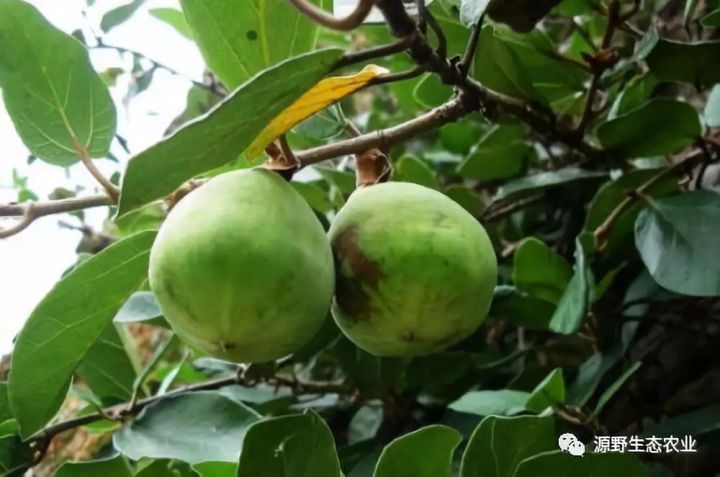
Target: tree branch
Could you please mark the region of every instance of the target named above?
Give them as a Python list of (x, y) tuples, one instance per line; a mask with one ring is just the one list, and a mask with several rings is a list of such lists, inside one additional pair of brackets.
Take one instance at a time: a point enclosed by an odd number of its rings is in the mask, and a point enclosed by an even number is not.
[(356, 154), (375, 148), (386, 150), (391, 146), (401, 142), (419, 133), (439, 127), (454, 121), (471, 111), (460, 95), (444, 104), (422, 115), (400, 124), (382, 130), (378, 130), (341, 141), (297, 152), (294, 154), (303, 167), (329, 159), (345, 155)]
[(485, 14), (483, 13), (477, 23), (474, 25), (459, 67), (466, 76), (470, 70), (474, 58), (478, 47), (479, 37), (484, 24)]
[(336, 64), (336, 68), (343, 67), (363, 62), (369, 60), (383, 57), (399, 53), (407, 49), (413, 40), (413, 36), (410, 36), (399, 39), (398, 41), (392, 43), (345, 54)]
[(640, 198), (642, 198), (648, 189), (667, 176), (687, 168), (691, 167), (705, 157), (703, 151), (697, 151), (671, 166), (666, 168), (659, 172), (634, 190), (614, 208), (602, 224), (599, 225), (594, 231), (594, 235), (598, 244), (598, 249), (602, 250), (606, 244), (610, 232), (614, 224), (623, 213)]
[(23, 230), (27, 227), (36, 219), (44, 216), (68, 212), (101, 206), (111, 205), (112, 201), (107, 195), (98, 195), (81, 198), (75, 198), (50, 201), (0, 205), (0, 217), (22, 217), (21, 221), (11, 228), (0, 230), (0, 239), (9, 237)]
[[(105, 419), (121, 419), (129, 415), (135, 415), (148, 406), (155, 403), (189, 393), (208, 390), (214, 390), (233, 385), (248, 384), (242, 374), (238, 374), (228, 377), (215, 379), (179, 388), (161, 395), (153, 396), (138, 400), (134, 403), (123, 403), (108, 407), (98, 412), (70, 419), (47, 427), (29, 438), (27, 442), (37, 444), (42, 447), (59, 434), (69, 430)], [(300, 382), (292, 379), (275, 376), (266, 381), (270, 385), (290, 387), (295, 393), (322, 394), (336, 393), (345, 394), (353, 390), (343, 383), (331, 382)]]
[(322, 26), (330, 29), (342, 31), (349, 31), (361, 25), (370, 12), (373, 6), (373, 0), (359, 0), (355, 9), (347, 16), (342, 18), (338, 18), (319, 8), (305, 0), (290, 0), (291, 3), (302, 13)]

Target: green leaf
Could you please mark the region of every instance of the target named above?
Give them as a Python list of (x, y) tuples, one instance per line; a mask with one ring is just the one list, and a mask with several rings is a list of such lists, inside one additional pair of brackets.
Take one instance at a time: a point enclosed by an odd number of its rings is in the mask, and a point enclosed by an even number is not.
[(518, 98), (531, 99), (536, 98), (537, 95), (529, 78), (524, 72), (516, 54), (507, 46), (503, 40), (497, 37), (492, 26), (485, 26), (481, 32), (479, 42), (482, 46), (478, 50), (472, 71), (472, 76), (490, 89)]
[(600, 453), (596, 454), (587, 452), (580, 458), (561, 451), (554, 451), (536, 455), (522, 461), (518, 467), (515, 477), (535, 477), (539, 475), (546, 477), (562, 477), (571, 476), (594, 477), (642, 477), (648, 475), (647, 470), (637, 456), (631, 454), (611, 453)]
[(29, 445), (23, 442), (19, 436), (13, 435), (0, 438), (0, 472), (3, 476), (12, 477), (21, 477), (25, 475), (25, 471), (30, 465), (33, 459), (33, 452)]
[(426, 108), (432, 108), (440, 105), (447, 101), (452, 96), (453, 92), (451, 87), (442, 83), (442, 81), (436, 74), (427, 74), (417, 83), (413, 89), (413, 95), (418, 104)]
[(468, 157), (458, 166), (457, 171), (461, 176), (482, 181), (491, 181), (515, 176), (522, 172), (533, 149), (523, 141), (524, 133), (524, 126), (511, 124), (509, 125), (493, 125), (471, 151)]
[(7, 382), (2, 381), (4, 382), (0, 382), (0, 423), (2, 423), (9, 419), (13, 417), (11, 410), (10, 405), (8, 398), (8, 386)]
[(149, 10), (149, 12), (152, 16), (174, 28), (179, 33), (186, 38), (192, 41), (194, 38), (192, 30), (186, 20), (183, 12), (174, 8), (154, 8)]
[(52, 289), (34, 310), (17, 338), (13, 355), (9, 381), (9, 399), (13, 413), (18, 422), (21, 435), (26, 438), (37, 431), (55, 415), (63, 401), (75, 369), (102, 334), (116, 312), (131, 293), (146, 279), (149, 250), (156, 234), (150, 232), (143, 232), (117, 242), (83, 262), (68, 274)]
[(242, 477), (341, 477), (341, 472), (332, 434), (326, 423), (314, 411), (305, 414), (279, 417), (263, 420), (250, 427), (243, 443), (237, 476)]
[(556, 368), (540, 383), (536, 387), (532, 392), (526, 404), (526, 409), (533, 412), (540, 413), (548, 407), (553, 406), (559, 403), (561, 404), (565, 402), (565, 387), (562, 369)]
[(68, 166), (78, 161), (85, 152), (91, 157), (103, 157), (107, 155), (116, 127), (115, 109), (108, 91), (100, 76), (94, 71), (84, 47), (72, 37), (57, 29), (44, 19), (35, 7), (21, 0), (0, 0), (0, 87), (3, 91), (5, 106), (21, 138), (33, 155), (51, 164)]
[(512, 276), (513, 281), (518, 288), (533, 297), (545, 300), (552, 303), (557, 304), (562, 296), (564, 291), (572, 277), (572, 270), (567, 261), (542, 242), (534, 238), (529, 238), (524, 240), (515, 252)]
[(374, 438), (383, 420), (384, 414), (382, 406), (364, 405), (354, 414), (348, 427), (348, 442), (350, 445)]
[(459, 185), (451, 185), (445, 190), (445, 194), (459, 204), (475, 217), (479, 217), (485, 208), (485, 203), (482, 196), (469, 188)]
[(229, 395), (214, 391), (200, 391), (166, 398), (148, 406), (128, 425), (114, 435), (113, 440), (115, 448), (134, 461), (145, 457), (160, 459), (176, 459), (193, 464), (216, 461), (223, 462), (236, 462), (240, 455), (240, 449), (251, 425), (261, 419), (257, 413)]
[(646, 429), (642, 434), (643, 437), (656, 436), (683, 435), (691, 435), (696, 436), (713, 432), (720, 430), (720, 404), (715, 404), (672, 417), (665, 417), (658, 423)]
[(720, 81), (720, 64), (717, 60), (720, 55), (720, 41), (707, 41), (692, 43), (685, 43), (671, 40), (661, 39), (646, 59), (651, 72), (662, 81), (686, 82), (698, 86), (709, 86)]
[(720, 241), (720, 194), (713, 192), (700, 190), (677, 196), (664, 198), (651, 202), (650, 207), (640, 214), (635, 224), (635, 238), (636, 246), (648, 270), (658, 284), (667, 289), (682, 294), (694, 296), (720, 296), (720, 256), (717, 252)]
[(488, 15), (495, 21), (507, 24), (512, 27), (515, 31), (526, 33), (531, 31), (537, 22), (549, 13), (552, 8), (559, 4), (561, 0), (492, 0), (487, 10)]
[(636, 362), (628, 369), (612, 384), (604, 391), (600, 397), (593, 413), (596, 416), (600, 414), (605, 406), (631, 376), (641, 367), (642, 363), (640, 362)]
[(194, 465), (193, 468), (201, 477), (236, 477), (237, 473), (237, 463), (217, 462), (208, 462)]
[(77, 368), (78, 373), (97, 397), (102, 398), (113, 397), (128, 401), (132, 395), (133, 385), (137, 373), (134, 364), (129, 355), (124, 341), (120, 335), (125, 333), (124, 329), (118, 328), (113, 323), (109, 323), (94, 344), (87, 352)]
[(334, 208), (328, 197), (327, 192), (320, 187), (317, 183), (310, 183), (294, 181), (290, 183), (295, 189), (313, 209), (321, 213), (329, 212)]
[(356, 181), (355, 176), (352, 172), (343, 171), (327, 167), (317, 166), (312, 168), (319, 173), (325, 180), (336, 187), (344, 194), (348, 195), (354, 191)]
[(107, 33), (115, 27), (121, 24), (130, 18), (143, 4), (145, 0), (133, 0), (131, 2), (113, 9), (104, 14), (100, 26), (103, 32)]
[(114, 322), (119, 323), (128, 323), (148, 321), (162, 317), (162, 313), (157, 302), (154, 294), (149, 291), (137, 291), (132, 294), (117, 312), (114, 318)]
[(587, 312), (590, 303), (590, 295), (592, 288), (590, 284), (591, 272), (587, 264), (582, 242), (579, 237), (575, 241), (576, 245), (574, 273), (561, 298), (550, 322), (549, 327), (552, 331), (564, 334), (571, 334), (577, 332), (583, 321)]
[(465, 26), (470, 27), (476, 24), (484, 13), (488, 6), (491, 0), (460, 0), (460, 20)]
[[(583, 229), (591, 233), (604, 222), (620, 204), (636, 189), (658, 174), (661, 169), (646, 169), (627, 172), (618, 178), (603, 184), (590, 204)], [(645, 206), (641, 201), (637, 201), (615, 218), (613, 225), (607, 237), (608, 244), (605, 253), (609, 256), (616, 255), (624, 260), (626, 256), (625, 245), (631, 246), (635, 220)], [(652, 197), (659, 197), (667, 195), (677, 190), (677, 179), (669, 174), (665, 179), (661, 179), (645, 190), (646, 195)]]
[(495, 290), (490, 315), (515, 325), (537, 330), (548, 330), (550, 322), (556, 307), (553, 303), (537, 298), (528, 295), (528, 294), (520, 292), (517, 288), (509, 286), (498, 286)]
[(458, 412), (488, 416), (492, 415), (509, 416), (523, 412), (526, 404), (530, 396), (528, 392), (505, 389), (501, 390), (491, 390), (471, 391), (465, 394), (455, 401), (449, 404), (448, 408)]
[(439, 187), (438, 180), (434, 171), (427, 163), (415, 156), (405, 154), (400, 159), (396, 166), (397, 170), (398, 180), (415, 183), (429, 188), (436, 189)]
[(716, 27), (720, 26), (720, 8), (719, 8), (707, 14), (701, 21), (701, 24), (705, 27)]
[(597, 131), (597, 136), (603, 147), (619, 155), (630, 158), (669, 154), (682, 150), (693, 143), (702, 133), (702, 128), (698, 114), (693, 107), (686, 103), (667, 99), (657, 99), (648, 102), (634, 110), (600, 125)]
[(658, 86), (658, 81), (653, 74), (648, 73), (642, 76), (637, 76), (631, 79), (623, 91), (617, 96), (608, 113), (608, 119), (613, 119), (637, 108), (647, 101), (651, 96), (654, 90)]
[(720, 84), (716, 84), (711, 91), (704, 111), (705, 121), (709, 127), (720, 127)]
[(539, 453), (556, 448), (556, 439), (553, 416), (535, 416), (505, 417), (489, 416), (480, 422), (470, 438), (461, 462), (460, 477), (512, 477), (515, 473), (517, 467), (521, 460)]
[(518, 179), (507, 183), (500, 188), (497, 195), (497, 199), (508, 199), (543, 191), (548, 189), (578, 183), (596, 181), (607, 176), (607, 173), (601, 172), (590, 171), (572, 167), (568, 167), (554, 171), (536, 174)]
[(395, 439), (383, 449), (374, 472), (373, 477), (451, 477), (453, 453), (462, 440), (461, 434), (453, 428), (441, 425), (431, 425)]
[(117, 456), (112, 458), (87, 462), (73, 463), (66, 463), (56, 471), (55, 477), (96, 477), (101, 475), (104, 477), (133, 477), (134, 475), (126, 459), (121, 456)]
[(327, 140), (338, 136), (346, 129), (346, 120), (342, 110), (339, 104), (334, 104), (307, 119), (294, 128), (294, 132), (301, 135), (312, 139), (321, 140)]
[(235, 160), (269, 122), (319, 80), (332, 66), (341, 54), (341, 49), (324, 50), (293, 58), (267, 70), (256, 76), (237, 89), (234, 93), (205, 116), (191, 123), (171, 136), (129, 160), (122, 186), (118, 215), (123, 215), (171, 192), (185, 181), (197, 175)]
[[(200, 49), (210, 68), (228, 88), (233, 89), (259, 72), (288, 58), (308, 52), (314, 49), (317, 36), (318, 25), (303, 15), (291, 4), (285, 0), (249, 0), (239, 1), (213, 0), (181, 0), (183, 11)], [(312, 1), (317, 5), (326, 3), (316, 0)]]
[(637, 322), (629, 322), (623, 325), (621, 333), (621, 339), (612, 346), (610, 350), (603, 352), (598, 352), (594, 354), (581, 365), (576, 379), (568, 390), (567, 402), (581, 406), (585, 405), (593, 395), (604, 375), (623, 357), (636, 333), (639, 325)]

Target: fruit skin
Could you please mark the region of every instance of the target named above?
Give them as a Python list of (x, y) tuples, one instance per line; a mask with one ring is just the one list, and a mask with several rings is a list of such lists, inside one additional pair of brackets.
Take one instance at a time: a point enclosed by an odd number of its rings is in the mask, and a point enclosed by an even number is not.
[(150, 285), (167, 320), (179, 336), (191, 345), (218, 358), (240, 362), (263, 362), (276, 359), (298, 350), (318, 331), (326, 316), (332, 300), (334, 274), (331, 250), (324, 230), (309, 206), (288, 182), (272, 171), (255, 169), (229, 172), (216, 177), (181, 200), (172, 210), (162, 227), (151, 250), (149, 272)]
[(336, 322), (346, 335), (361, 348), (379, 356), (408, 356), (428, 354), (442, 350), (460, 341), (475, 331), (487, 315), (496, 283), (497, 262), (492, 245), (482, 225), (459, 205), (446, 196), (434, 190), (411, 183), (390, 182), (356, 190), (334, 219), (329, 232), (336, 265), (336, 294), (332, 310)]

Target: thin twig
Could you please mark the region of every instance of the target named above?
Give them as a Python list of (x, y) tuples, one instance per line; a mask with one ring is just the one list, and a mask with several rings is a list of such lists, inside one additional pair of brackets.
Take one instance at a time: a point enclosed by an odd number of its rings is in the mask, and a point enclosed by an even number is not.
[[(138, 400), (131, 408), (128, 403), (123, 403), (108, 407), (98, 412), (70, 419), (47, 427), (29, 438), (28, 443), (47, 443), (54, 437), (60, 433), (105, 419), (109, 416), (114, 419), (136, 414), (149, 405), (185, 394), (199, 391), (214, 390), (233, 385), (246, 384), (242, 375), (238, 374), (229, 377), (219, 378), (191, 385), (185, 386), (163, 394)], [(275, 376), (269, 379), (267, 383), (289, 387), (299, 393), (316, 394), (321, 395), (333, 393), (346, 394), (353, 390), (343, 383), (333, 382), (298, 382), (292, 379)]]
[(544, 194), (539, 194), (537, 195), (529, 196), (513, 202), (496, 207), (490, 207), (482, 213), (480, 219), (484, 222), (495, 222), (514, 214), (515, 213), (526, 208), (544, 201)]
[(427, 8), (423, 8), (424, 16), (426, 19), (428, 24), (433, 31), (437, 39), (438, 44), (436, 48), (436, 52), (439, 57), (444, 60), (447, 56), (447, 39), (442, 28), (438, 22), (432, 14)]
[(87, 150), (81, 146), (77, 146), (76, 148), (81, 161), (85, 167), (97, 181), (106, 191), (113, 203), (116, 203), (119, 197), (120, 192), (117, 186), (108, 180), (95, 165)]
[(151, 63), (155, 69), (162, 69), (174, 75), (190, 81), (195, 86), (205, 90), (213, 94), (219, 98), (224, 98), (227, 94), (212, 86), (200, 81), (195, 80), (175, 69), (167, 65), (149, 57), (135, 50), (117, 45), (108, 45), (100, 38), (96, 38), (97, 45), (89, 48), (94, 49), (109, 49), (139, 57)]
[(365, 21), (373, 6), (373, 0), (360, 0), (354, 10), (345, 17), (341, 18), (336, 17), (310, 3), (306, 0), (290, 0), (291, 3), (302, 13), (320, 25), (330, 29), (342, 31), (349, 31), (359, 26)]
[(485, 16), (484, 12), (477, 23), (474, 25), (464, 53), (461, 61), (458, 66), (461, 70), (462, 74), (466, 77), (470, 69), (478, 47), (479, 39), (483, 27)]
[(374, 85), (386, 84), (415, 78), (419, 76), (425, 72), (424, 68), (420, 66), (415, 67), (406, 71), (393, 74), (385, 75), (377, 77), (370, 82), (367, 86)]
[(409, 36), (400, 39), (395, 42), (385, 45), (374, 47), (359, 51), (346, 54), (336, 63), (335, 67), (338, 68), (347, 66), (378, 58), (384, 57), (399, 53), (407, 49), (414, 39), (413, 36)]
[(605, 220), (594, 231), (594, 235), (598, 244), (598, 249), (603, 249), (613, 225), (622, 214), (633, 204), (641, 198), (646, 197), (647, 190), (664, 178), (669, 175), (690, 167), (704, 157), (702, 151), (690, 155), (673, 165), (662, 170), (628, 194), (611, 212)]
[(19, 232), (25, 229), (36, 219), (44, 216), (86, 209), (94, 207), (110, 205), (112, 203), (110, 198), (106, 195), (88, 196), (87, 197), (56, 200), (44, 202), (17, 203), (0, 205), (0, 217), (21, 217), (21, 221), (9, 229), (0, 229), (0, 238), (6, 238)]

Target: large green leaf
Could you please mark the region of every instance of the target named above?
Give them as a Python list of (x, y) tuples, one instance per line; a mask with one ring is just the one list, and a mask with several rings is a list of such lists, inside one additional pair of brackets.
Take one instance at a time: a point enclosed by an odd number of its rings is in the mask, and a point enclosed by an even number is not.
[(341, 472), (333, 438), (329, 428), (319, 415), (313, 412), (300, 415), (293, 415), (267, 419), (254, 424), (248, 431), (242, 446), (237, 476), (242, 477), (341, 477)]
[(720, 56), (720, 41), (706, 41), (694, 43), (685, 43), (671, 40), (661, 39), (646, 59), (651, 72), (662, 81), (686, 82), (698, 86), (708, 86), (720, 81), (720, 61), (716, 61)]
[(134, 421), (115, 434), (113, 439), (114, 447), (131, 459), (136, 460), (146, 457), (161, 459), (176, 459), (193, 464), (204, 462), (236, 462), (239, 457), (245, 436), (250, 426), (259, 420), (260, 416), (229, 393), (214, 391), (201, 391), (180, 395), (161, 400), (145, 408)]
[(13, 413), (18, 423), (21, 434), (26, 437), (37, 431), (54, 416), (63, 401), (75, 369), (95, 343), (125, 300), (146, 279), (149, 250), (155, 236), (154, 232), (142, 232), (118, 242), (82, 263), (62, 279), (47, 295), (34, 310), (17, 338), (12, 358), (12, 366), (9, 379), (9, 399)]
[(586, 315), (590, 302), (592, 272), (588, 266), (582, 241), (576, 238), (575, 262), (573, 276), (566, 286), (548, 327), (553, 331), (564, 334), (571, 334), (576, 332), (580, 327)]
[(461, 433), (452, 428), (441, 425), (431, 425), (395, 439), (383, 449), (374, 472), (374, 477), (451, 477), (453, 454), (462, 439)]
[(457, 171), (461, 176), (482, 181), (491, 181), (515, 176), (523, 171), (526, 162), (533, 150), (531, 146), (525, 143), (523, 139), (525, 131), (523, 126), (514, 124), (495, 125), (488, 130), (470, 152), (467, 158), (457, 167)]
[(512, 277), (517, 288), (533, 297), (545, 300), (552, 303), (557, 304), (561, 297), (572, 276), (572, 270), (567, 261), (542, 242), (534, 238), (529, 238), (524, 240), (515, 252)]
[(548, 330), (550, 321), (556, 308), (555, 304), (522, 292), (515, 287), (509, 286), (499, 286), (495, 288), (490, 315), (518, 326), (539, 330)]
[(539, 475), (546, 477), (567, 477), (571, 476), (594, 477), (643, 477), (647, 475), (647, 470), (638, 457), (632, 454), (610, 453), (601, 453), (595, 454), (587, 452), (581, 457), (573, 456), (566, 452), (555, 451), (553, 452), (546, 452), (523, 460), (518, 467), (515, 477), (535, 477)]
[(554, 427), (554, 418), (550, 416), (539, 417), (535, 416), (505, 417), (487, 416), (477, 427), (471, 436), (462, 459), (460, 477), (512, 477), (518, 465), (523, 459), (556, 448), (556, 437)]
[(12, 414), (8, 398), (8, 386), (7, 382), (0, 382), (0, 424), (13, 417)]
[(636, 222), (635, 231), (636, 246), (647, 268), (657, 283), (667, 289), (678, 293), (695, 296), (720, 296), (720, 254), (717, 253), (720, 248), (720, 194), (703, 190), (677, 196), (659, 199), (651, 202), (650, 207), (641, 213)]
[(415, 183), (430, 188), (436, 189), (439, 187), (438, 180), (434, 171), (426, 162), (415, 156), (407, 154), (401, 157), (396, 166), (397, 180)]
[(491, 89), (514, 97), (532, 99), (537, 95), (529, 78), (524, 72), (517, 56), (502, 39), (497, 37), (492, 26), (485, 26), (481, 32), (479, 42), (482, 46), (478, 48), (478, 52), (475, 58), (472, 71), (472, 75), (484, 85)]
[(123, 182), (118, 214), (122, 215), (171, 192), (186, 180), (235, 160), (267, 124), (329, 71), (343, 51), (336, 49), (328, 49), (290, 59), (259, 74), (242, 85), (228, 98), (203, 117), (191, 123), (171, 136), (141, 153), (130, 160)]
[(692, 106), (687, 103), (668, 99), (657, 99), (648, 102), (634, 110), (600, 125), (597, 131), (597, 136), (603, 147), (619, 155), (630, 158), (669, 154), (676, 152), (692, 144), (702, 133), (702, 128), (698, 114)]
[(56, 471), (55, 477), (95, 477), (99, 476), (106, 477), (132, 477), (135, 475), (124, 457), (120, 456), (112, 458), (87, 462), (70, 463), (66, 463)]
[(100, 76), (93, 70), (87, 52), (79, 42), (57, 29), (44, 19), (35, 7), (21, 0), (0, 0), (0, 83), (6, 107), (22, 140), (34, 155), (49, 163), (65, 166), (73, 164), (86, 152), (91, 157), (105, 157), (115, 133), (116, 120), (115, 109), (108, 91)]
[(123, 400), (129, 400), (132, 395), (133, 383), (137, 374), (134, 363), (130, 356), (126, 347), (126, 341), (120, 336), (125, 334), (125, 330), (109, 322), (95, 343), (87, 352), (76, 370), (95, 395), (100, 398), (114, 397)]
[[(291, 57), (310, 51), (315, 47), (318, 25), (304, 16), (288, 0), (248, 0), (238, 1), (216, 0), (182, 0), (181, 2), (186, 18), (194, 33), (195, 38), (209, 66), (227, 87), (233, 89), (260, 71)], [(316, 5), (329, 4), (326, 0), (312, 0)]]

